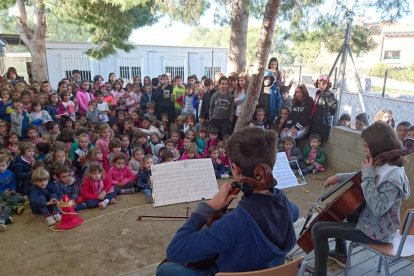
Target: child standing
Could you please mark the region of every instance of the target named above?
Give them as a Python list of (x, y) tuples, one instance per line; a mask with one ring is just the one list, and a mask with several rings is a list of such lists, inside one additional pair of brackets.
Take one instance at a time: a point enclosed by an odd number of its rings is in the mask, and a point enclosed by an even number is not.
[[(363, 147), (366, 158), (361, 165), (362, 182), (361, 186), (366, 204), (363, 207), (356, 222), (340, 222), (334, 221), (318, 222), (312, 226), (312, 237), (315, 255), (315, 268), (314, 275), (327, 275), (327, 262), (328, 258), (345, 267), (347, 260), (347, 248), (345, 240), (371, 244), (378, 244), (391, 243), (400, 226), (400, 213), (401, 201), (410, 197), (410, 185), (403, 166), (403, 157), (397, 156), (382, 163), (374, 162), (375, 158), (382, 153), (401, 149), (401, 143), (398, 139), (392, 127), (383, 122), (376, 122), (362, 131)], [(328, 178), (323, 185), (328, 186), (342, 183), (351, 177), (356, 173), (341, 173)], [(335, 238), (336, 246), (334, 250), (329, 251), (328, 239)]]
[(305, 175), (311, 172), (314, 174), (325, 171), (326, 161), (326, 157), (324, 151), (320, 146), (321, 142), (321, 137), (317, 134), (312, 134), (310, 137), (309, 145), (305, 147), (303, 156), (304, 160), (300, 164), (303, 175)]
[(229, 85), (229, 81), (227, 77), (221, 77), (219, 80), (219, 91), (213, 95), (211, 99), (209, 115), (211, 127), (216, 127), (219, 131), (219, 139), (230, 133), (230, 128), (233, 120), (234, 112), (234, 97), (228, 90)]
[(47, 111), (42, 109), (40, 102), (36, 101), (34, 102), (33, 103), (33, 111), (29, 114), (31, 121), (32, 125), (36, 126), (40, 133), (42, 134), (46, 132), (45, 124), (50, 121), (54, 121), (50, 115)]
[(175, 86), (173, 89), (172, 99), (174, 103), (175, 109), (176, 117), (181, 114), (182, 106), (183, 108), (182, 103), (180, 104), (179, 98), (185, 94), (186, 90), (185, 86), (183, 85), (181, 76), (176, 76), (175, 79)]
[(153, 158), (149, 155), (148, 155), (144, 157), (141, 168), (137, 176), (137, 180), (136, 191), (144, 193), (145, 199), (147, 203), (153, 203), (152, 193), (151, 182), (152, 175), (151, 172), (151, 167), (153, 164)]
[(57, 201), (62, 197), (62, 193), (58, 186), (54, 183), (50, 181), (50, 176), (48, 171), (44, 167), (40, 167), (33, 171), (31, 178), (33, 185), (30, 191), (30, 205), (31, 209), (34, 214), (40, 214), (44, 216), (46, 223), (50, 226), (55, 224), (61, 220), (61, 216), (58, 208), (56, 205)]
[(127, 165), (127, 160), (126, 155), (120, 152), (113, 155), (112, 161), (112, 165), (107, 176), (108, 179), (114, 187), (116, 194), (134, 193), (135, 180), (135, 176)]
[(99, 206), (101, 209), (105, 209), (108, 205), (114, 198), (115, 194), (112, 185), (109, 180), (105, 177), (105, 173), (103, 168), (100, 164), (96, 163), (91, 163), (85, 173), (83, 184), (82, 184), (80, 193), (82, 198), (78, 201), (85, 203), (87, 208), (94, 208)]
[(100, 123), (108, 123), (109, 121), (108, 112), (109, 114), (109, 107), (108, 103), (104, 101), (104, 97), (102, 93), (103, 92), (98, 91), (97, 93), (96, 91), (96, 99), (97, 105), (96, 107), (98, 111), (98, 118)]
[[(195, 97), (194, 92), (194, 88), (193, 84), (187, 84), (185, 87), (186, 92), (185, 93), (181, 99), (183, 108), (182, 110), (182, 114), (187, 115), (191, 114), (195, 116), (196, 114), (196, 110), (193, 104), (193, 103)], [(180, 98), (176, 100), (180, 102)]]
[(80, 89), (76, 92), (76, 99), (79, 107), (78, 111), (79, 115), (85, 116), (89, 108), (89, 102), (94, 99), (94, 96), (88, 92), (90, 84), (89, 84), (88, 80), (83, 80), (80, 85)]

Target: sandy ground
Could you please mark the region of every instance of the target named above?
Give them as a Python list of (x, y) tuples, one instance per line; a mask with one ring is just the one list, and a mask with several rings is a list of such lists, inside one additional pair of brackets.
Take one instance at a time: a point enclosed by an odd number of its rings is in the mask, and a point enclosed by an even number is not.
[[(163, 260), (165, 249), (178, 227), (182, 225), (184, 221), (150, 220), (136, 221), (139, 215), (186, 216), (187, 204), (180, 204), (155, 208), (145, 203), (144, 198), (141, 194), (119, 196), (115, 205), (111, 205), (105, 210), (95, 209), (83, 210), (78, 214), (87, 221), (79, 227), (63, 232), (52, 231), (44, 222), (41, 216), (32, 215), (29, 209), (21, 216), (14, 215), (15, 223), (9, 226), (9, 231), (0, 234), (0, 249), (1, 255), (0, 262), (1, 266), (0, 275), (54, 275), (62, 273), (68, 275), (116, 275), (134, 270)], [(285, 190), (288, 197), (300, 207), (301, 216), (305, 216), (309, 208), (322, 190), (322, 182), (334, 172), (329, 171), (315, 175), (310, 175), (306, 177), (308, 184), (302, 187), (297, 187)], [(195, 208), (197, 201), (189, 204), (191, 209)], [(219, 180), (219, 184), (224, 182)]]

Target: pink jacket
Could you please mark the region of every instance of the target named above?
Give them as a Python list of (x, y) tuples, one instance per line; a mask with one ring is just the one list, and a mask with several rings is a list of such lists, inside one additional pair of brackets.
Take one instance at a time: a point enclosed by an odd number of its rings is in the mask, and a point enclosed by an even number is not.
[(81, 89), (79, 90), (78, 90), (76, 94), (76, 98), (78, 102), (79, 108), (79, 113), (85, 115), (89, 108), (88, 106), (90, 101), (94, 99), (94, 95), (87, 92)]
[(105, 158), (109, 153), (109, 143), (110, 143), (109, 139), (107, 140), (103, 140), (105, 139), (101, 138), (96, 141), (95, 146), (99, 148), (103, 154)]
[[(118, 169), (114, 166), (112, 166), (109, 171), (107, 177), (112, 184), (118, 186), (122, 187), (130, 182), (134, 181), (136, 177), (135, 176), (132, 172), (128, 166), (126, 166), (122, 169)], [(116, 181), (120, 183), (119, 184), (115, 184), (112, 182)]]

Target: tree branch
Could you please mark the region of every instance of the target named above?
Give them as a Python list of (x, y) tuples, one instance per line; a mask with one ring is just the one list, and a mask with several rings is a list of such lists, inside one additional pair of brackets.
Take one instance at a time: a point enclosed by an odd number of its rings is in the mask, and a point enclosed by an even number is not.
[(27, 27), (27, 14), (25, 5), (24, 0), (16, 0), (16, 3), (18, 7), (20, 20), (22, 24), (26, 25)]
[(44, 1), (42, 0), (35, 0), (34, 10), (35, 16), (35, 21), (33, 29), (34, 29), (34, 35), (37, 37), (43, 37), (44, 39), (46, 32), (46, 23), (45, 8)]
[(33, 30), (28, 27), (27, 22), (27, 14), (25, 5), (24, 0), (16, 0), (16, 3), (18, 7), (19, 12), (19, 16), (16, 24), (16, 28), (19, 34), (20, 34), (20, 38), (26, 43), (24, 44), (29, 44), (32, 39), (33, 35)]
[(253, 66), (249, 71), (249, 83), (246, 94), (247, 98), (242, 107), (242, 111), (238, 119), (235, 127), (235, 131), (247, 125), (251, 118), (255, 110), (257, 101), (258, 99), (263, 81), (265, 66), (269, 55), (275, 27), (276, 19), (277, 19), (280, 5), (280, 0), (268, 0), (265, 11), (259, 39), (257, 44), (255, 61)]

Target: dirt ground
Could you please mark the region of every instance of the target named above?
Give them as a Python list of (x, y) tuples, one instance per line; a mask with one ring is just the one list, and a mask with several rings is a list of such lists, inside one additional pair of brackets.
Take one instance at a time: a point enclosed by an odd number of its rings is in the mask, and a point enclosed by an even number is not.
[[(1, 269), (0, 275), (54, 275), (58, 274), (73, 275), (119, 275), (163, 260), (166, 247), (176, 231), (184, 221), (150, 220), (137, 221), (137, 217), (141, 215), (185, 216), (187, 211), (187, 203), (155, 208), (145, 203), (144, 196), (140, 194), (118, 196), (117, 204), (109, 206), (106, 210), (94, 209), (80, 211), (79, 215), (87, 221), (79, 227), (66, 231), (59, 232), (51, 230), (44, 222), (41, 216), (34, 215), (28, 210), (21, 216), (14, 215), (15, 223), (9, 226), (9, 231), (0, 234)], [(333, 175), (332, 170), (316, 175), (310, 175), (306, 177), (308, 184), (301, 187), (297, 187), (285, 190), (290, 200), (296, 203), (300, 208), (302, 217), (306, 215), (310, 207), (322, 190), (322, 183), (328, 176)], [(195, 208), (197, 201), (189, 204), (191, 209)], [(220, 185), (225, 181), (219, 181)]]

